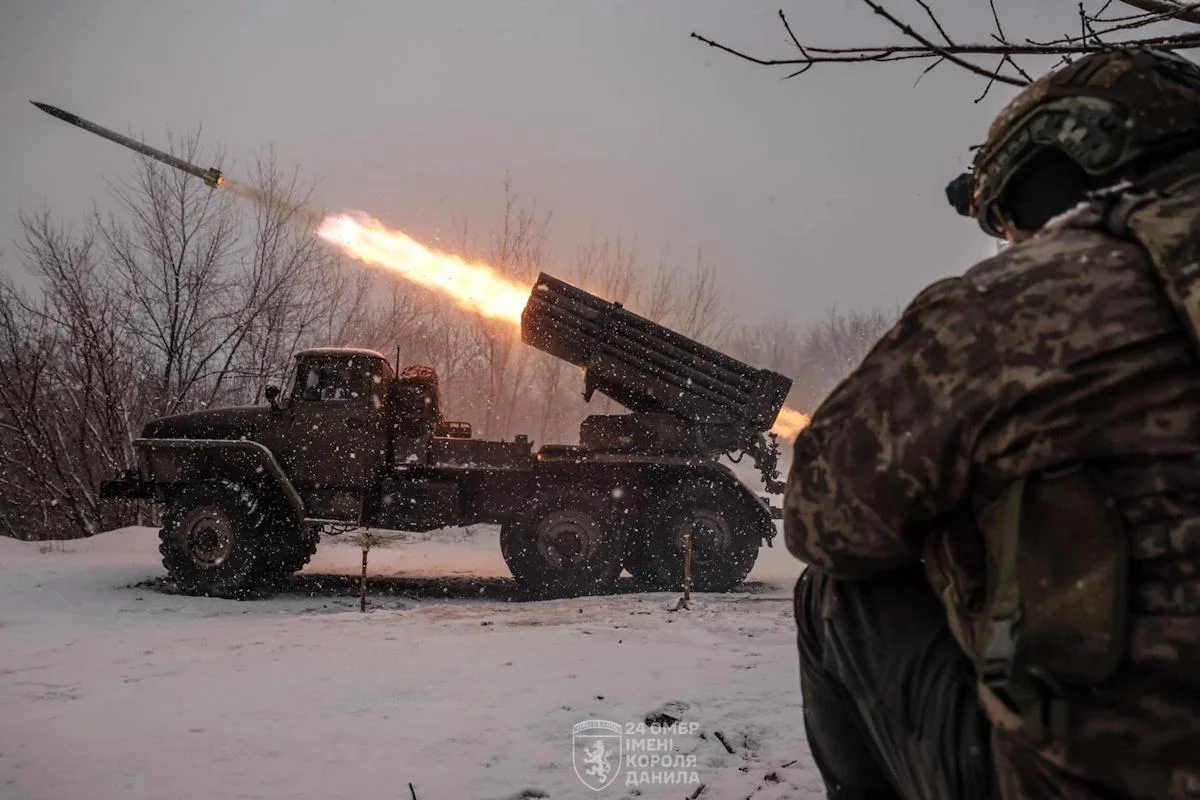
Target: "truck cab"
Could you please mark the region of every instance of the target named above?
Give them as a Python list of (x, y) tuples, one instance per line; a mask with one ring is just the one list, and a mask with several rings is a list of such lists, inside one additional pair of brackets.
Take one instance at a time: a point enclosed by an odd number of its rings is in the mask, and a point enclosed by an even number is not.
[(296, 355), (295, 367), (281, 398), (273, 391), (271, 414), (256, 438), (274, 454), (303, 501), (307, 517), (356, 520), (361, 518), (363, 491), (378, 481), (388, 463), (392, 429), (389, 399), (397, 376), (383, 355), (366, 349), (314, 348)]
[(515, 490), (513, 472), (528, 474), (533, 464), (530, 444), (522, 438), (515, 442), (486, 442), (473, 439), (470, 424), (444, 420), (437, 372), (427, 365), (408, 365), (397, 374), (382, 354), (369, 350), (345, 348), (316, 348), (299, 352), (286, 391), (272, 394), (270, 419), (256, 438), (274, 454), (303, 502), (305, 519), (339, 524), (360, 523), (385, 528), (420, 531), (467, 521), (499, 521), (512, 505), (501, 500)]

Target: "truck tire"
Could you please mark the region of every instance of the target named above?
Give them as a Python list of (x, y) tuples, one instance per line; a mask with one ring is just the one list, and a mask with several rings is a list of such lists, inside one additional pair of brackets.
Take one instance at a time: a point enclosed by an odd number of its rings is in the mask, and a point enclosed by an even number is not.
[(281, 509), (275, 509), (264, 524), (265, 536), (260, 537), (260, 552), (256, 560), (252, 582), (259, 588), (273, 590), (281, 589), (286, 579), (304, 567), (316, 552), (319, 536), (315, 531), (305, 530), (292, 515)]
[(671, 487), (647, 510), (646, 537), (638, 560), (629, 571), (651, 588), (661, 591), (682, 591), (684, 578), (685, 533), (692, 531), (692, 590), (700, 592), (724, 592), (733, 590), (742, 583), (753, 567), (758, 555), (760, 539), (758, 523), (732, 488), (716, 486), (704, 481), (685, 480)]
[(530, 595), (543, 599), (601, 594), (612, 590), (620, 573), (623, 542), (620, 526), (616, 525), (603, 495), (583, 489), (559, 489), (538, 494), (518, 517), (502, 526), (500, 536), (502, 554), (516, 581)]
[(255, 584), (255, 564), (262, 550), (261, 531), (268, 520), (268, 515), (262, 504), (240, 485), (230, 482), (215, 481), (185, 485), (169, 499), (160, 532), (160, 550), (164, 566), (181, 591), (187, 594), (234, 598), (246, 596)]

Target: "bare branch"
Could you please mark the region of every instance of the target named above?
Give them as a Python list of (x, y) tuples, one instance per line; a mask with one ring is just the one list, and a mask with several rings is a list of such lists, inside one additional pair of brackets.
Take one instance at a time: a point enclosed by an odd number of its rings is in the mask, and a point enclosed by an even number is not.
[(1169, 0), (1120, 0), (1123, 4), (1166, 18), (1174, 18), (1181, 21), (1200, 24), (1200, 4), (1194, 3), (1180, 3)]
[(998, 42), (1007, 42), (1007, 37), (1003, 29), (995, 4), (995, 0), (989, 0), (989, 3), (996, 29)]
[(986, 98), (992, 87), (995, 83), (998, 76), (1005, 63), (1006, 58), (1001, 60), (992, 76), (986, 84), (982, 92), (973, 102), (977, 104)]
[[(938, 65), (947, 61), (962, 69), (987, 79), (984, 96), (996, 82), (1022, 87), (1033, 81), (1031, 73), (1017, 61), (1024, 57), (1057, 56), (1064, 61), (1111, 47), (1151, 47), (1167, 50), (1200, 49), (1200, 31), (1110, 40), (1113, 36), (1160, 23), (1175, 21), (1200, 22), (1200, 3), (1177, 3), (1164, 0), (1138, 0), (1130, 5), (1146, 10), (1126, 17), (1102, 18), (1104, 12), (1114, 0), (1108, 0), (1097, 13), (1088, 13), (1081, 3), (1079, 9), (1080, 33), (1069, 33), (1044, 41), (1029, 39), (1019, 43), (1008, 40), (995, 1), (988, 0), (995, 31), (989, 35), (990, 41), (963, 43), (955, 41), (936, 17), (926, 0), (915, 0), (946, 44), (935, 43), (875, 0), (861, 0), (866, 6), (915, 44), (890, 44), (843, 47), (825, 47), (801, 42), (786, 14), (781, 10), (778, 14), (797, 56), (772, 58), (744, 51), (694, 32), (691, 38), (759, 66), (790, 68), (787, 79), (802, 74), (819, 64), (886, 63), (901, 61), (927, 61), (916, 83)], [(1001, 63), (994, 69), (974, 63), (973, 57), (998, 57)]]
[(1017, 86), (1025, 85), (1023, 81), (1002, 75), (996, 70), (990, 72), (935, 45), (926, 38), (919, 34), (911, 27), (897, 18), (873, 0), (863, 0), (877, 15), (881, 16), (898, 28), (903, 34), (916, 41), (922, 46), (962, 68), (981, 76), (987, 77), (992, 81), (998, 81)]
[(1004, 59), (1024, 80), (1031, 82), (1034, 80), (1031, 75), (1016, 62), (1010, 54), (1005, 54)]
[(926, 67), (914, 83), (914, 87), (927, 75), (935, 68), (944, 62), (945, 59), (939, 58)]
[(945, 41), (948, 46), (954, 46), (954, 42), (947, 33), (929, 5), (923, 0), (915, 0), (925, 12)]

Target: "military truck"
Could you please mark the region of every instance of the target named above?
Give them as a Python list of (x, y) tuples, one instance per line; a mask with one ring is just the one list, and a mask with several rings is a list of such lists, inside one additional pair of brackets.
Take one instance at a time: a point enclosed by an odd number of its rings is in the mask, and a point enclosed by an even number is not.
[(738, 361), (547, 274), (539, 277), (521, 318), (523, 342), (582, 368), (585, 398), (598, 391), (627, 408), (630, 413), (588, 416), (581, 423), (578, 445), (544, 444), (536, 451), (525, 435), (508, 442), (474, 439), (470, 424), (444, 420), (436, 371), (419, 365), (398, 370), (382, 354), (360, 348), (317, 348), (298, 353), (287, 388), (266, 387), (267, 406), (204, 410), (150, 421), (134, 444), (138, 465), (101, 488), (105, 497), (150, 499), (164, 505), (160, 548), (165, 569), (184, 593), (236, 597), (276, 585), (310, 560), (322, 531), (366, 527), (414, 532), (478, 523), (499, 523), (502, 554), (518, 584), (534, 598), (601, 593), (611, 588), (624, 568), (651, 590), (681, 587), (686, 550), (696, 591), (727, 591), (739, 586), (775, 533), (773, 508), (720, 461), (722, 455), (753, 458), (768, 493), (779, 492), (778, 445), (769, 431), (791, 386), (789, 378)]

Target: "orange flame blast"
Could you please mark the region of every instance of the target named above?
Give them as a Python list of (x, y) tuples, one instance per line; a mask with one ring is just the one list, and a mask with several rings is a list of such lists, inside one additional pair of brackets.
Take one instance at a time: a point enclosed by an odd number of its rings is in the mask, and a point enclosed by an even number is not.
[(786, 440), (788, 444), (812, 421), (810, 416), (794, 409), (785, 406), (780, 411), (772, 428), (772, 432), (777, 434)]
[(460, 257), (428, 248), (400, 231), (390, 229), (377, 220), (363, 214), (338, 214), (324, 218), (317, 230), (317, 235), (342, 249), (346, 254), (367, 265), (387, 269), (412, 282), (444, 294), (465, 309), (486, 317), (518, 324), (531, 289), (507, 280), (485, 264), (468, 262)]

